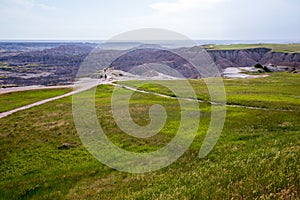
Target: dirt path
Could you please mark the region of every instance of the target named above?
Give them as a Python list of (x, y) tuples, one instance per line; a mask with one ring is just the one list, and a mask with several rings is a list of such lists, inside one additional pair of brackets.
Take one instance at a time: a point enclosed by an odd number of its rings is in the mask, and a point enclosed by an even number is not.
[[(20, 111), (24, 110), (37, 106), (50, 102), (56, 100), (73, 95), (77, 93), (82, 92), (86, 90), (90, 89), (96, 86), (103, 84), (109, 84), (109, 82), (99, 81), (95, 81), (95, 82), (91, 84), (89, 83), (85, 85), (80, 85), (83, 87), (78, 88), (75, 90), (66, 94), (54, 97), (36, 102), (28, 105), (24, 106), (8, 111), (1, 113), (0, 114), (0, 119), (17, 112)], [(63, 88), (59, 86), (52, 86), (50, 87), (42, 87), (46, 89), (59, 88)], [(37, 85), (36, 87), (25, 88), (25, 90), (36, 90)], [(10, 92), (14, 92), (21, 91), (23, 90), (10, 90)], [(73, 85), (71, 86), (70, 85), (67, 87), (74, 87)]]
[(72, 92), (59, 96), (43, 100), (37, 102), (24, 106), (8, 111), (1, 113), (0, 114), (0, 118), (2, 118), (12, 114), (16, 112), (31, 108), (35, 106), (38, 106), (46, 103), (52, 101), (59, 99), (75, 94), (75, 92)]
[(28, 86), (18, 87), (4, 88), (0, 88), (0, 94), (2, 94), (14, 92), (25, 91), (31, 90), (48, 89), (53, 89), (68, 88), (72, 88), (75, 86), (73, 85), (69, 85), (53, 86), (47, 86), (35, 85), (33, 86)]

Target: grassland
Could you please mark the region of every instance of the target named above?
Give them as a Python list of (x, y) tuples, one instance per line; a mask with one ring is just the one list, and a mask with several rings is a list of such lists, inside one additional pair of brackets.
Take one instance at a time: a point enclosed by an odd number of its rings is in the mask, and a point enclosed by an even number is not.
[[(300, 83), (299, 74), (281, 73), (275, 73), (268, 77), (263, 78), (247, 79), (242, 80), (238, 79), (225, 79), (224, 84), (226, 92), (228, 105), (235, 105), (250, 106), (254, 107), (274, 109), (293, 110), (300, 110), (300, 98), (299, 93)], [(206, 86), (205, 81), (201, 80), (189, 80), (196, 93), (197, 99), (205, 101), (210, 103), (210, 96)], [(155, 92), (159, 92), (170, 96), (175, 95), (164, 87), (159, 86), (159, 84), (146, 84), (139, 88), (146, 91)], [(128, 81), (121, 84), (135, 87), (141, 82), (139, 81)], [(180, 84), (180, 81), (173, 81), (173, 84), (180, 88), (179, 90), (183, 91), (184, 89), (182, 84)], [(167, 81), (158, 81), (157, 83), (165, 84)], [(192, 96), (182, 96), (190, 98)]]
[(282, 52), (286, 53), (295, 52), (299, 53), (300, 51), (300, 44), (267, 44), (261, 43), (263, 44), (240, 44), (222, 45), (204, 45), (205, 50), (206, 49), (215, 50), (231, 50), (244, 49), (259, 48), (263, 48), (263, 47), (272, 49), (272, 51), (277, 52)]
[[(300, 76), (286, 73), (278, 73), (267, 78), (243, 80), (225, 80), (228, 103), (269, 108), (273, 110), (258, 110), (236, 107), (228, 107), (225, 125), (221, 136), (217, 144), (211, 153), (203, 159), (198, 159), (198, 153), (210, 122), (210, 103), (204, 103), (198, 104), (201, 113), (200, 126), (196, 138), (187, 152), (173, 164), (156, 172), (141, 174), (132, 174), (116, 171), (98, 162), (94, 157), (90, 155), (82, 144), (78, 136), (73, 121), (71, 96), (14, 114), (0, 120), (0, 199), (163, 199), (300, 199), (300, 93), (299, 87)], [(97, 88), (96, 99), (96, 109), (100, 123), (109, 138), (117, 145), (128, 150), (138, 152), (147, 152), (155, 150), (169, 142), (174, 136), (180, 121), (178, 101), (143, 93), (135, 93), (131, 100), (130, 112), (136, 123), (143, 125), (149, 123), (148, 109), (154, 103), (160, 103), (164, 105), (168, 113), (167, 123), (160, 133), (148, 139), (139, 139), (126, 135), (116, 126), (111, 113), (111, 94), (113, 86), (102, 85)], [(210, 100), (203, 81), (190, 81), (196, 89), (198, 99)], [(147, 84), (143, 89), (172, 95), (170, 91), (155, 84)], [(71, 143), (73, 148), (65, 149), (58, 148), (64, 143)], [(135, 85), (134, 81), (121, 84)], [(291, 111), (283, 111), (279, 109), (288, 109)]]
[(64, 94), (73, 90), (71, 89), (65, 88), (63, 89), (45, 89), (30, 91), (15, 92), (3, 94), (0, 95), (0, 105), (1, 105), (0, 109), (0, 113), (3, 112), (7, 111), (20, 107), (36, 102), (41, 100), (46, 99)]

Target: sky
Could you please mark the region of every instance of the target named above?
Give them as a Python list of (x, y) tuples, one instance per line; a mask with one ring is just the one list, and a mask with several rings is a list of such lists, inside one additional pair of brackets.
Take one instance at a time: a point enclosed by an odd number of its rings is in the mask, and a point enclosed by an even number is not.
[(194, 40), (279, 40), (300, 41), (300, 0), (0, 0), (0, 40), (106, 40), (120, 33), (142, 28), (160, 28), (172, 30), (182, 34)]

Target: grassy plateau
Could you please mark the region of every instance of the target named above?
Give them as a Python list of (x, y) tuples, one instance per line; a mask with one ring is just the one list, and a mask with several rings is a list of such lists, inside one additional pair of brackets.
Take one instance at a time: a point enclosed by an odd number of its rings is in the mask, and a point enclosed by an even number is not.
[(213, 50), (232, 50), (243, 49), (262, 48), (269, 48), (273, 50), (271, 51), (277, 52), (292, 53), (294, 52), (299, 53), (300, 51), (300, 44), (267, 44), (261, 43), (263, 44), (240, 44), (222, 45), (206, 45), (202, 46), (206, 49)]
[[(201, 116), (198, 130), (195, 140), (187, 151), (179, 159), (169, 166), (157, 171), (141, 174), (134, 174), (117, 171), (102, 164), (90, 154), (82, 144), (75, 128), (72, 112), (72, 97), (68, 97), (15, 113), (0, 120), (0, 199), (300, 199), (300, 78), (299, 74), (277, 73), (265, 78), (224, 80), (228, 105), (225, 124), (221, 136), (213, 150), (203, 159), (198, 158), (199, 151), (209, 126), (211, 109), (209, 94), (203, 80), (190, 80), (198, 99), (206, 102), (198, 104)], [(101, 85), (96, 88), (95, 107), (100, 125), (110, 140), (120, 147), (129, 151), (141, 153), (154, 151), (166, 145), (175, 135), (180, 123), (180, 108), (178, 100), (144, 93), (135, 92), (130, 101), (130, 115), (138, 125), (145, 125), (149, 123), (149, 107), (154, 104), (162, 104), (166, 110), (168, 117), (165, 125), (158, 134), (146, 139), (136, 138), (123, 133), (114, 121), (111, 111), (111, 94), (113, 90), (113, 85)], [(29, 103), (26, 97), (19, 92), (0, 96), (1, 110), (8, 110), (6, 102), (18, 99), (18, 105), (24, 105)], [(159, 85), (159, 81), (150, 84), (145, 84), (140, 89), (174, 96), (170, 90)], [(28, 91), (27, 95), (46, 98), (44, 91)], [(118, 83), (134, 87), (135, 81)], [(244, 107), (235, 107), (234, 105), (248, 106), (265, 109), (252, 109)], [(60, 148), (64, 142), (71, 145), (66, 148)], [(181, 86), (180, 81), (173, 81), (175, 85)], [(87, 92), (86, 99), (90, 98)], [(125, 93), (130, 91), (123, 89)]]

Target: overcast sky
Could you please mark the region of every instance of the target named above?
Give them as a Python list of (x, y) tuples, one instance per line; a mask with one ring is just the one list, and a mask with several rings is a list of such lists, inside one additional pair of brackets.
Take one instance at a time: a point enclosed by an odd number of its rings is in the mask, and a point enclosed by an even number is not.
[(185, 35), (195, 40), (209, 39), (212, 40), (274, 40), (278, 39), (300, 41), (300, 0), (0, 0), (0, 40), (10, 39), (69, 40), (97, 40), (108, 39), (117, 34), (135, 29), (144, 28), (163, 28), (175, 31)]

